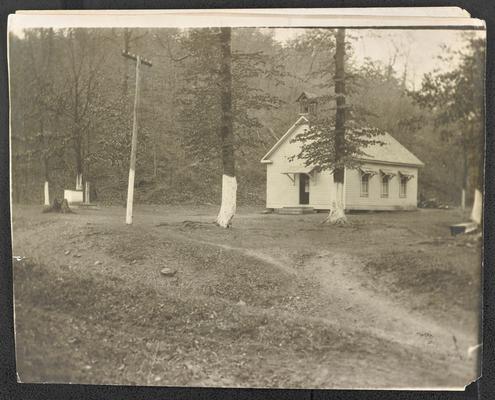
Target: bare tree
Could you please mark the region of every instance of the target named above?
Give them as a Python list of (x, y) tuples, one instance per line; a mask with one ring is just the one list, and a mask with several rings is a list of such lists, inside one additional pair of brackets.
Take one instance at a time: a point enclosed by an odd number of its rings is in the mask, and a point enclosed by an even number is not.
[(83, 174), (85, 170), (85, 160), (89, 151), (88, 146), (90, 142), (91, 128), (96, 124), (97, 120), (102, 115), (98, 115), (98, 90), (100, 70), (105, 58), (104, 48), (99, 47), (100, 40), (97, 34), (86, 30), (70, 29), (67, 34), (66, 46), (68, 54), (67, 64), (66, 86), (69, 92), (63, 108), (64, 113), (68, 120), (71, 132), (70, 136), (75, 158), (76, 190), (83, 190)]

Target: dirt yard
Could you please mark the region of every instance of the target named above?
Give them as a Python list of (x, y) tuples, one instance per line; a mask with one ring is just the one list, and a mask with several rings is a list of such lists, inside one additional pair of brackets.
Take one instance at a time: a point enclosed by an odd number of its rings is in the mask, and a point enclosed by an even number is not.
[[(420, 210), (416, 212), (367, 213), (349, 215), (350, 225), (339, 227), (319, 224), (325, 215), (262, 215), (259, 209), (240, 208), (232, 229), (224, 230), (213, 225), (216, 207), (136, 207), (133, 227), (124, 225), (125, 209), (116, 207), (77, 211), (69, 215), (42, 214), (38, 207), (14, 207), (14, 256), (26, 258), (14, 262), (16, 340), (18, 371), (20, 381), (184, 386), (328, 388), (426, 388), (463, 387), (477, 376), (478, 355), (467, 350), (478, 343), (480, 275), (480, 241), (475, 235), (450, 237), (449, 225), (467, 219), (457, 210)], [(159, 273), (165, 267), (178, 271), (170, 278)]]

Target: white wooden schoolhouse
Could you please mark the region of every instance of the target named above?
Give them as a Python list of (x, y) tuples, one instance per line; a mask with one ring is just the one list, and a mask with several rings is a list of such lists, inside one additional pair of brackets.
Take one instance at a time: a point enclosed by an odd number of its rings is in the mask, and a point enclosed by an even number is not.
[[(346, 168), (344, 178), (344, 206), (346, 210), (405, 210), (417, 208), (418, 188), (418, 169), (424, 165), (421, 161), (387, 132), (377, 138), (381, 144), (366, 147), (364, 156), (359, 158), (359, 167), (355, 169)], [(314, 167), (304, 165), (303, 160), (295, 158), (289, 162), (289, 158), (300, 153), (301, 142), (291, 142), (297, 135), (304, 132), (309, 126), (308, 114), (316, 112), (317, 96), (303, 92), (297, 101), (300, 106), (300, 117), (266, 154), (261, 161), (266, 167), (266, 208), (275, 210), (295, 208), (300, 209), (329, 210), (333, 178), (329, 170), (317, 172)]]

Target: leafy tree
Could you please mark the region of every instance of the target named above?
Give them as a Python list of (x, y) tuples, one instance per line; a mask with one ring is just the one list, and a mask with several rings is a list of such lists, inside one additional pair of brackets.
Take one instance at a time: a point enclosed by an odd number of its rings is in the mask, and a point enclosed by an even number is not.
[[(304, 161), (305, 166), (313, 166), (318, 171), (330, 169), (333, 173), (333, 183), (331, 205), (327, 221), (336, 224), (346, 224), (346, 217), (344, 212), (343, 197), (344, 172), (345, 168), (356, 168), (359, 164), (358, 157), (366, 154), (365, 150), (368, 146), (382, 143), (376, 138), (380, 131), (365, 124), (363, 120), (364, 111), (357, 107), (353, 107), (346, 103), (347, 94), (346, 87), (348, 80), (353, 78), (354, 74), (346, 75), (346, 50), (345, 29), (340, 28), (335, 31), (330, 31), (323, 36), (317, 36), (318, 39), (322, 38), (326, 42), (332, 38), (335, 43), (334, 59), (334, 74), (332, 81), (328, 82), (325, 95), (319, 98), (326, 101), (326, 108), (318, 110), (318, 115), (310, 117), (310, 127), (303, 133), (296, 136), (293, 140), (301, 143), (301, 151), (296, 157)], [(322, 75), (328, 79), (331, 75), (328, 71), (333, 69), (329, 67)], [(314, 39), (314, 35), (308, 37), (309, 43)], [(329, 92), (333, 85), (333, 93)], [(330, 103), (336, 104), (333, 108)], [(333, 47), (333, 42), (328, 45)]]
[(408, 90), (405, 84), (405, 68), (401, 71), (390, 69), (390, 63), (385, 63), (374, 60), (368, 59), (356, 69), (355, 92), (350, 94), (350, 102), (368, 112), (364, 116), (366, 123), (389, 133), (402, 144), (420, 158), (426, 164), (421, 170), (418, 185), (420, 199), (433, 198), (447, 204), (457, 204), (459, 200), (458, 194), (461, 190), (462, 169), (458, 161), (462, 156), (458, 145), (451, 141), (444, 141), (438, 134), (433, 122), (433, 113), (429, 108), (421, 107), (408, 94)]
[(74, 29), (67, 32), (68, 39), (66, 43), (68, 54), (68, 64), (65, 69), (68, 73), (66, 77), (66, 81), (70, 92), (64, 111), (70, 122), (71, 130), (71, 140), (75, 157), (76, 186), (82, 189), (83, 177), (83, 172), (86, 166), (86, 158), (90, 149), (91, 133), (99, 117), (99, 104), (100, 97), (98, 91), (101, 81), (100, 70), (105, 58), (105, 54), (100, 46), (101, 39), (96, 32), (92, 34), (85, 30)]
[[(178, 38), (183, 52), (184, 77), (187, 81), (179, 95), (180, 106), (179, 121), (183, 128), (181, 136), (183, 145), (192, 159), (215, 170), (219, 154), (222, 154), (223, 189), (226, 177), (235, 177), (235, 163), (233, 154), (237, 152), (244, 156), (254, 148), (259, 148), (264, 140), (260, 140), (259, 130), (265, 129), (258, 112), (272, 110), (280, 104), (280, 100), (269, 94), (262, 88), (252, 83), (263, 78), (279, 81), (282, 73), (279, 67), (262, 51), (246, 52), (231, 48), (236, 39), (236, 31), (227, 34), (225, 30), (211, 29), (193, 29), (185, 32)], [(222, 205), (217, 224), (225, 227), (230, 225), (235, 209), (235, 200), (231, 194), (228, 200), (222, 195), (222, 204), (229, 204), (227, 213)], [(233, 179), (229, 192), (235, 194)], [(227, 105), (230, 101), (231, 108), (229, 113)], [(226, 88), (231, 92), (227, 96)], [(232, 135), (228, 133), (232, 128)]]
[(432, 113), (435, 129), (446, 144), (453, 144), (461, 150), (462, 170), (461, 184), (462, 190), (462, 204), (464, 205), (466, 191), (481, 190), (483, 181), (482, 173), (483, 169), (484, 119), (484, 74), (485, 52), (485, 40), (475, 36), (467, 36), (466, 46), (463, 50), (447, 53), (448, 60), (458, 59), (458, 66), (450, 71), (442, 72), (438, 71), (426, 74), (423, 79), (421, 89), (410, 94), (418, 104)]

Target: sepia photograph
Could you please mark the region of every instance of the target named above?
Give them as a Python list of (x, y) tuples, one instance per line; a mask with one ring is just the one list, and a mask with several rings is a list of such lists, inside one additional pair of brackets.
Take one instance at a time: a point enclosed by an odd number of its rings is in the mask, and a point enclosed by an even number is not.
[(438, 17), (438, 26), (411, 23), (359, 26), (342, 16), (342, 23), (328, 26), (263, 24), (261, 15), (248, 25), (220, 23), (205, 13), (201, 24), (158, 26), (141, 25), (71, 26), (57, 24), (64, 16), (51, 16), (52, 25), (23, 24), (23, 14), (9, 20), (8, 56), (9, 60), (12, 245), (17, 379), (23, 383), (60, 383), (195, 387), (462, 390), (480, 376), (481, 357), (482, 229), (485, 127), (485, 30), (483, 24), (441, 25), (447, 18)]

